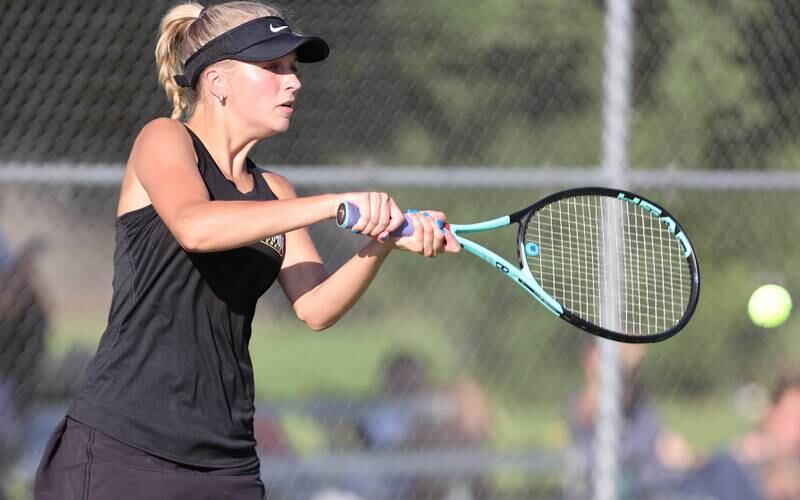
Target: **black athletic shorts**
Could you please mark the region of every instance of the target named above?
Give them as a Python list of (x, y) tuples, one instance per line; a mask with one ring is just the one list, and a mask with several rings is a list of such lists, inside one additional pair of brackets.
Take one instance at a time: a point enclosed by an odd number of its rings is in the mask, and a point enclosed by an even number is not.
[(205, 500), (263, 500), (265, 495), (264, 485), (260, 479), (258, 464), (237, 468), (214, 469), (184, 465), (162, 459), (122, 443), (66, 416), (49, 440), (36, 475), (34, 490), (34, 500), (176, 500), (180, 499)]

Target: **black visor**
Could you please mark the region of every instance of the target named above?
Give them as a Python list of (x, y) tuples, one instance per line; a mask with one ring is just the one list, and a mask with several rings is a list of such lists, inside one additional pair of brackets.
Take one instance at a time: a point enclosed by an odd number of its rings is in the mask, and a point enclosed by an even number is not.
[(196, 51), (185, 63), (184, 74), (174, 76), (176, 83), (182, 87), (193, 88), (199, 76), (206, 67), (222, 60), (231, 59), (248, 62), (258, 62), (278, 59), (292, 52), (296, 52), (298, 62), (308, 63), (322, 61), (329, 55), (329, 45), (319, 37), (295, 34), (284, 20), (278, 17), (271, 16), (255, 19), (236, 27), (213, 39)]

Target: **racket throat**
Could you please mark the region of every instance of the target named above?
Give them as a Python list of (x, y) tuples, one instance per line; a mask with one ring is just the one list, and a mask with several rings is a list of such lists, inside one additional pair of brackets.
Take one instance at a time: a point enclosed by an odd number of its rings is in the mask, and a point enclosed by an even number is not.
[(453, 231), (454, 236), (464, 249), (492, 265), (499, 271), (515, 282), (533, 296), (550, 311), (557, 316), (561, 316), (563, 309), (559, 303), (548, 294), (544, 290), (536, 281), (524, 271), (518, 268), (499, 255), (465, 238), (461, 237)]

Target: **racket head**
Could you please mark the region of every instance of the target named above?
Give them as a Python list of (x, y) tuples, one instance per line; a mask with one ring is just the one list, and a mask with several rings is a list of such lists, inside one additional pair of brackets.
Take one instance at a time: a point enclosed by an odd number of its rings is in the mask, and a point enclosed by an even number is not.
[(675, 335), (688, 323), (699, 301), (700, 275), (697, 256), (685, 230), (669, 212), (648, 199), (626, 190), (598, 187), (583, 187), (555, 193), (509, 216), (513, 222), (518, 222), (517, 250), (520, 267), (531, 275), (563, 308), (562, 319), (590, 333), (616, 341), (632, 343), (658, 342)]

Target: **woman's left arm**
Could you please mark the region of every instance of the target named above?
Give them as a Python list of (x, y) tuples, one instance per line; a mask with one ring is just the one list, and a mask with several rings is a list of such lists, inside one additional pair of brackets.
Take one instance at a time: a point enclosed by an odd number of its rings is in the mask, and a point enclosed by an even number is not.
[[(297, 316), (313, 330), (320, 331), (331, 326), (355, 304), (367, 288), (393, 247), (391, 243), (384, 244), (372, 239), (352, 258), (332, 274), (328, 274), (306, 228), (301, 228), (286, 234), (286, 253), (278, 279)], [(442, 251), (458, 251), (458, 245), (452, 237), (446, 238), (433, 223), (421, 223), (418, 216), (413, 222), (417, 233), (416, 241), (404, 248), (431, 257)], [(285, 177), (269, 172), (266, 177), (270, 186), (277, 196), (282, 199), (297, 197), (293, 188)]]

